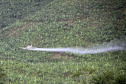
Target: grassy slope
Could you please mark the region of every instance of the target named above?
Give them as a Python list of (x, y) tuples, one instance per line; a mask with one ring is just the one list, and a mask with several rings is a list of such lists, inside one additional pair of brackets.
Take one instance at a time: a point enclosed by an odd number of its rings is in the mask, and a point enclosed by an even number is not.
[(31, 1), (33, 0), (29, 1), (31, 0), (19, 0), (21, 1), (17, 0), (19, 1), (15, 0), (1, 0), (0, 7), (0, 12), (1, 16), (0, 17), (0, 29), (1, 29), (15, 22), (19, 19), (21, 20), (22, 19), (30, 14), (32, 14), (37, 11), (39, 10), (47, 4), (51, 2), (53, 0), (43, 0), (41, 1), (37, 0)]
[(109, 2), (104, 0), (102, 2), (98, 1), (88, 1), (84, 0), (84, 1), (69, 0), (65, 1), (66, 0), (58, 1), (60, 0), (55, 0), (47, 5), (39, 11), (36, 11), (35, 14), (27, 16), (23, 19), (16, 22), (1, 30), (0, 43), (1, 47), (0, 56), (1, 60), (1, 64), (5, 67), (9, 76), (8, 77), (11, 83), (16, 83), (20, 84), (25, 83), (38, 83), (38, 84), (42, 83), (46, 84), (53, 83), (59, 84), (60, 83), (69, 83), (67, 84), (75, 83), (79, 82), (73, 80), (70, 75), (80, 67), (88, 66), (96, 69), (95, 76), (98, 73), (102, 73), (102, 71), (112, 71), (114, 72), (118, 71), (117, 75), (120, 71), (125, 72), (125, 52), (120, 51), (116, 52), (105, 53), (94, 55), (82, 55), (67, 53), (66, 54), (62, 53), (40, 52), (36, 52), (19, 50), (17, 47), (26, 46), (32, 42), (34, 46), (41, 47), (78, 47), (87, 47), (96, 44), (105, 42), (109, 42), (114, 39), (120, 39), (125, 36), (125, 31), (126, 33), (125, 26), (126, 28), (125, 21), (125, 13), (126, 15), (124, 3), (120, 2), (113, 1)]

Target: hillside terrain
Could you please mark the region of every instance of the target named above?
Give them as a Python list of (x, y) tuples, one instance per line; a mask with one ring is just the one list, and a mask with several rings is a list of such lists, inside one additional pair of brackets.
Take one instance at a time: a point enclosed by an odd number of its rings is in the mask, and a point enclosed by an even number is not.
[(50, 52), (28, 51), (23, 50), (18, 47), (23, 47), (31, 44), (36, 47), (46, 48), (71, 47), (81, 47), (85, 48), (105, 43), (120, 41), (126, 44), (126, 39), (125, 41), (126, 35), (126, 5), (125, 7), (126, 1), (124, 0), (65, 0), (19, 0), (21, 1), (16, 0), (10, 1), (12, 0), (1, 0), (0, 25), (0, 65), (2, 68), (0, 72), (0, 78), (1, 84), (5, 83), (6, 84), (42, 84), (126, 84), (126, 51), (114, 51), (97, 54), (78, 54), (68, 53)]

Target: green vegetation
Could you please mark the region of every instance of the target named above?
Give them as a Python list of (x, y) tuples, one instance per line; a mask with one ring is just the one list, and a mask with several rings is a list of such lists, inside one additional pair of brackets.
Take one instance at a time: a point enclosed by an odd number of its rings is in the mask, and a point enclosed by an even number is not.
[(0, 7), (0, 16), (1, 14), (0, 19), (0, 29), (5, 27), (17, 21), (17, 20), (21, 20), (25, 17), (31, 14), (32, 14), (37, 11), (41, 9), (47, 4), (51, 2), (53, 0), (41, 0), (43, 1), (39, 0), (1, 0)]
[[(1, 16), (0, 17), (0, 64), (2, 67), (0, 70), (3, 75), (0, 75), (0, 83), (11, 84), (126, 84), (126, 62), (126, 51), (115, 51), (97, 54), (88, 54), (84, 55), (68, 53), (62, 53), (31, 51), (27, 51), (19, 49), (19, 47), (27, 46), (32, 43), (33, 46), (46, 48), (69, 47), (89, 47), (106, 42), (125, 41), (126, 35), (126, 5), (125, 7), (126, 1), (124, 0), (65, 0), (19, 0), (1, 0), (0, 11)], [(2, 70), (6, 70), (3, 72)]]
[(0, 84), (2, 84), (6, 81), (7, 77), (7, 76), (2, 68), (0, 68)]

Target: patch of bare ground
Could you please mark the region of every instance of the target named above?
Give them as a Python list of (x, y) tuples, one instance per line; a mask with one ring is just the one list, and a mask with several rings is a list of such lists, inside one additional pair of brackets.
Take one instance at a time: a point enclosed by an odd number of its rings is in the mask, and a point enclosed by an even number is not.
[(79, 24), (73, 21), (71, 21), (67, 20), (69, 21), (63, 20), (59, 21), (57, 21), (65, 24), (64, 27), (68, 27), (72, 28), (77, 25), (79, 25)]
[[(75, 0), (68, 0), (64, 1), (64, 4), (70, 5), (69, 4), (70, 1), (72, 5), (73, 3), (73, 5), (77, 3), (81, 3), (81, 1)], [(86, 0), (85, 2), (87, 2)]]
[(56, 53), (55, 54), (55, 55), (50, 56), (49, 60), (50, 58), (50, 60), (57, 59), (59, 62), (61, 58), (63, 60), (65, 61), (70, 60), (72, 59), (70, 58), (75, 58), (75, 56), (69, 55), (65, 53), (58, 52)]
[(69, 76), (72, 75), (72, 72), (68, 72), (64, 73), (65, 77), (67, 78), (71, 77)]

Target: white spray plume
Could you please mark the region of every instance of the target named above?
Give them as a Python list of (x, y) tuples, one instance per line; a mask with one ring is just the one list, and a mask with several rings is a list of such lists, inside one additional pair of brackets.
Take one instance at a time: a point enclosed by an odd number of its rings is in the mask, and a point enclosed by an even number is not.
[(126, 50), (126, 43), (116, 42), (117, 43), (113, 42), (112, 42), (110, 43), (105, 43), (100, 45), (94, 46), (96, 47), (84, 48), (77, 48), (79, 47), (75, 48), (77, 47), (69, 48), (44, 48), (30, 47), (30, 49), (28, 45), (28, 47), (19, 47), (26, 50), (40, 51), (55, 52), (67, 52), (79, 54), (94, 54), (106, 52), (113, 51), (122, 50)]

